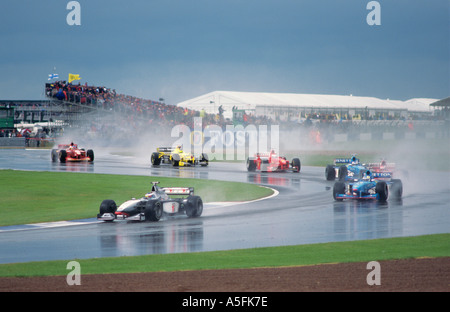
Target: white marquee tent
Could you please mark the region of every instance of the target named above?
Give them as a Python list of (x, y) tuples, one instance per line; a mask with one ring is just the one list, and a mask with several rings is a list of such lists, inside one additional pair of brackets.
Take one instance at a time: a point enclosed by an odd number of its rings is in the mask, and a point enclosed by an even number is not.
[(319, 112), (324, 111), (329, 113), (342, 112), (349, 112), (354, 114), (365, 110), (369, 112), (382, 111), (391, 113), (396, 112), (404, 115), (410, 113), (432, 113), (431, 103), (438, 101), (438, 99), (419, 98), (411, 99), (406, 101), (347, 95), (296, 94), (290, 93), (236, 92), (234, 91), (215, 91), (178, 103), (177, 106), (199, 111), (203, 110), (207, 113), (211, 113), (217, 114), (220, 106), (224, 109), (224, 118), (231, 118), (233, 107), (244, 110), (248, 113), (258, 115), (265, 115), (271, 117), (278, 115), (297, 114), (302, 111), (315, 112)]

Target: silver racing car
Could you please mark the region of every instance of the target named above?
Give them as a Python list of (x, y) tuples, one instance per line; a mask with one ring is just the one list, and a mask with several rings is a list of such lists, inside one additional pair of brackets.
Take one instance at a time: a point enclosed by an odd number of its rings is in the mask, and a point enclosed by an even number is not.
[[(194, 188), (190, 187), (168, 187), (162, 188), (158, 186), (159, 182), (152, 182), (151, 192), (147, 193), (144, 197), (137, 199), (133, 198), (122, 203), (118, 208), (114, 200), (109, 199), (103, 200), (100, 206), (100, 212), (97, 216), (97, 220), (110, 222), (116, 220), (145, 221), (159, 221), (164, 214), (170, 215), (185, 214), (189, 217), (197, 217), (201, 216), (203, 209), (203, 204), (202, 199), (198, 196), (194, 195)], [(183, 196), (173, 198), (168, 195), (179, 196)]]

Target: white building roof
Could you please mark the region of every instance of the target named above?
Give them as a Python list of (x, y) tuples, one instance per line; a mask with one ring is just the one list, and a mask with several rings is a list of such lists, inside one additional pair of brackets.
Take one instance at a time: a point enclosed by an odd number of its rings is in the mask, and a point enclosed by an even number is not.
[(240, 109), (253, 110), (257, 107), (294, 107), (299, 108), (303, 107), (312, 108), (344, 108), (342, 109), (355, 108), (382, 109), (391, 110), (405, 110), (419, 112), (426, 112), (431, 111), (430, 104), (438, 100), (422, 98), (412, 99), (406, 101), (347, 95), (296, 94), (290, 93), (239, 92), (230, 91), (215, 91), (178, 103), (177, 106), (184, 107), (199, 111), (203, 109), (208, 113), (217, 113), (220, 105), (225, 109), (224, 117), (230, 117), (232, 113), (232, 107), (236, 106)]

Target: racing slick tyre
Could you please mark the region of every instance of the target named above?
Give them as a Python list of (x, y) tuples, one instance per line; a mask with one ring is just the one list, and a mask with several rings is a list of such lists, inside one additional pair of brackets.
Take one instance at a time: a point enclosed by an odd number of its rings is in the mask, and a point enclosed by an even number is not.
[(115, 213), (117, 209), (117, 206), (114, 200), (110, 200), (108, 198), (107, 200), (103, 200), (100, 206), (100, 214), (109, 213)]
[(177, 154), (173, 154), (172, 157), (172, 164), (174, 167), (178, 167), (179, 165), (180, 160), (180, 158), (181, 160), (180, 155)]
[(338, 173), (338, 177), (339, 181), (345, 181), (345, 180), (348, 175), (348, 170), (346, 166), (340, 166), (339, 169)]
[(335, 169), (333, 165), (327, 165), (327, 166), (325, 170), (325, 176), (327, 181), (334, 181), (336, 177)]
[(56, 149), (52, 149), (51, 154), (51, 156), (52, 162), (56, 162), (58, 159), (58, 154)]
[(61, 163), (65, 163), (66, 161), (67, 154), (66, 150), (61, 150), (59, 153), (59, 159)]
[(400, 199), (402, 196), (403, 189), (402, 182), (400, 179), (393, 179), (391, 180), (392, 184), (391, 189), (391, 193), (395, 199)]
[(145, 219), (145, 220), (150, 221), (156, 222), (160, 220), (162, 216), (163, 212), (163, 208), (161, 202), (159, 201), (149, 201), (144, 211)]
[(247, 170), (252, 172), (256, 170), (256, 164), (254, 160), (249, 158), (247, 158), (246, 167), (247, 165)]
[(153, 154), (152, 152), (151, 159), (151, 163), (153, 166), (157, 166), (160, 165), (161, 159), (159, 157), (159, 153), (155, 152)]
[(186, 210), (186, 215), (191, 218), (193, 218), (201, 216), (203, 209), (203, 204), (202, 199), (198, 196), (189, 196), (188, 199)]
[(389, 193), (387, 183), (383, 181), (379, 181), (381, 182), (377, 182), (376, 187), (376, 192), (378, 195), (378, 197), (379, 201), (384, 202), (388, 199), (388, 195)]
[(93, 150), (89, 149), (88, 151), (87, 149), (87, 157), (89, 157), (89, 161), (92, 162), (94, 161), (94, 154)]
[(294, 158), (292, 159), (292, 163), (293, 171), (296, 172), (300, 172), (301, 168), (301, 163), (299, 158)]
[(203, 153), (201, 155), (200, 161), (200, 165), (203, 166), (208, 166), (209, 161), (208, 156), (207, 154)]
[[(116, 210), (117, 210), (117, 206), (114, 200), (112, 200), (106, 199), (108, 200), (103, 200), (101, 204), (99, 209), (100, 211), (99, 216), (104, 215), (102, 214), (108, 213), (115, 214)], [(109, 222), (109, 219), (108, 221), (106, 222)], [(114, 221), (112, 220), (110, 220), (110, 221)]]
[(340, 181), (336, 182), (335, 183), (333, 189), (333, 198), (337, 201), (341, 201), (344, 199), (340, 198), (337, 198), (336, 195), (339, 194), (344, 194), (345, 192), (345, 183)]

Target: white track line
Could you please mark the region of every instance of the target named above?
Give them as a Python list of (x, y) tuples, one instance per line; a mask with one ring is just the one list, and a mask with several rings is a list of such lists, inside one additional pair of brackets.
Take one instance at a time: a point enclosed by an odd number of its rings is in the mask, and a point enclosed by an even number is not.
[[(0, 233), (5, 232), (24, 230), (51, 228), (70, 226), (79, 225), (83, 225), (104, 222), (94, 219), (87, 219), (84, 221), (78, 220), (68, 221), (64, 221), (48, 222), (31, 224), (17, 225), (8, 226), (0, 227)], [(268, 199), (279, 195), (278, 191), (272, 188), (264, 186), (260, 186), (270, 189), (274, 192), (272, 195), (258, 199), (249, 201), (231, 202), (215, 202), (205, 203), (205, 206), (217, 206), (215, 207), (206, 207), (209, 209), (220, 208), (233, 205), (237, 205), (250, 203)]]

